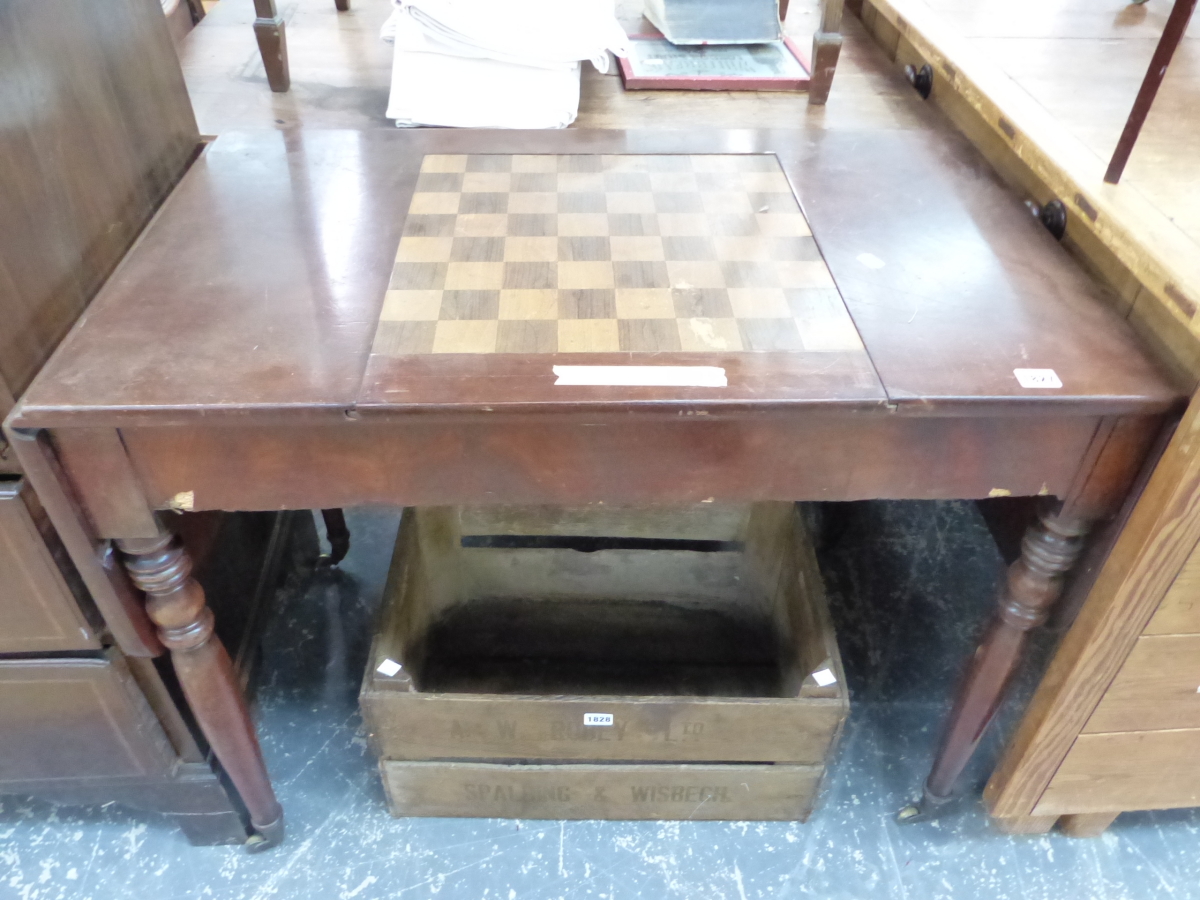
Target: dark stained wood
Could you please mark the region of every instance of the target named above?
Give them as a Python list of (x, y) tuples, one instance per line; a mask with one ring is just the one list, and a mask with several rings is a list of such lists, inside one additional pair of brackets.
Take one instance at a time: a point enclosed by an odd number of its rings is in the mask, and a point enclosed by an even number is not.
[(147, 594), (147, 612), (159, 629), (160, 640), (170, 651), (175, 670), (192, 710), (219, 760), (242, 797), (261, 845), (272, 846), (283, 840), (284, 828), (282, 809), (275, 798), (246, 704), (226, 650), (213, 633), (213, 616), (206, 604), (204, 591), (191, 574), (192, 562), (173, 533), (165, 532), (154, 538), (120, 540), (125, 565), (136, 585)]
[(194, 155), (199, 137), (177, 57), (172, 46), (158, 0), (122, 0), (101, 4), (83, 0), (65, 0), (51, 4), (30, 0), (13, 0), (0, 6), (0, 77), (5, 83), (0, 106), (0, 195), (5, 199), (0, 224), (0, 376), (18, 396), (103, 282)]
[[(1142, 351), (1135, 335), (963, 140), (932, 128), (927, 132), (566, 132), (547, 133), (438, 131), (225, 135), (210, 146), (10, 420), (17, 428), (50, 428), (56, 441), (73, 429), (117, 429), (129, 471), (119, 487), (100, 484), (103, 466), (67, 466), (86, 508), (107, 508), (102, 535), (174, 572), (167, 592), (181, 609), (178, 622), (151, 596), (152, 614), (209, 646), (203, 603), (180, 575), (180, 550), (141, 534), (136, 509), (327, 509), (353, 505), (671, 503), (707, 501), (1054, 495), (1066, 510), (1030, 535), (963, 698), (931, 787), (944, 796), (998, 703), (1024, 638), (1057, 595), (1086, 521), (1112, 514), (1164, 416), (1182, 394)], [(372, 358), (371, 347), (424, 154), (728, 153), (776, 152), (867, 352), (863, 354), (799, 353), (654, 354), (654, 364), (721, 365), (730, 379), (728, 388), (569, 388), (553, 384), (553, 364), (629, 364), (636, 355), (530, 353)], [(214, 658), (180, 674), (194, 703), (215, 703), (200, 719), (219, 754), (224, 740), (265, 821), (275, 809), (247, 719)], [(1019, 386), (1014, 368), (1053, 368), (1065, 387), (1045, 392)], [(479, 171), (494, 157), (469, 156)]]
[(329, 424), (217, 427), (139, 427), (122, 429), (123, 440), (141, 476), (151, 505), (161, 508), (180, 492), (191, 492), (195, 509), (308, 509), (376, 504), (423, 505), (497, 503), (587, 504), (592, 502), (663, 503), (739, 500), (985, 497), (1001, 486), (1018, 495), (1067, 494), (1097, 426), (1095, 418), (957, 419), (792, 412), (689, 415), (686, 409), (672, 412), (499, 416), (488, 414), (442, 416), (415, 414), (400, 422), (374, 415)]
[(0, 480), (0, 623), (0, 653), (20, 653), (99, 649), (95, 626), (82, 615), (79, 605), (49, 548), (42, 529), (50, 529), (27, 482), (19, 479), (12, 481)]
[(997, 599), (997, 613), (974, 656), (948, 720), (948, 725), (926, 785), (922, 813), (949, 799), (957, 780), (998, 708), (1030, 631), (1045, 621), (1051, 606), (1061, 592), (1063, 576), (1072, 566), (1080, 550), (1087, 523), (1077, 518), (1044, 515), (1037, 526), (1031, 528), (1025, 539), (1021, 558), (1011, 567)]
[(329, 565), (336, 566), (344, 559), (349, 550), (351, 537), (345, 519), (343, 510), (339, 508), (321, 509), (323, 521), (325, 525), (327, 539), (330, 545), (330, 552), (326, 558)]
[(69, 776), (84, 779), (167, 775), (175, 759), (171, 746), (119, 654), (111, 651), (106, 657), (63, 659), (0, 659), (0, 733), (0, 789), (11, 791), (19, 783)]
[[(795, 132), (673, 134), (646, 132), (478, 133), (432, 130), (403, 132), (313, 132), (223, 136), (210, 145), (171, 199), (171, 216), (161, 217), (103, 291), (87, 322), (24, 405), (28, 422), (39, 411), (93, 416), (149, 407), (212, 413), (302, 406), (347, 409), (391, 387), (374, 371), (359, 390), (420, 161), (424, 152), (728, 152), (732, 149), (778, 152), (891, 403), (931, 412), (931, 402), (1085, 406), (1098, 412), (1123, 413), (1170, 405), (1178, 395), (1143, 352), (1133, 331), (1106, 306), (1102, 290), (1085, 276), (962, 140), (935, 133), (828, 133), (814, 138)], [(1013, 368), (1054, 368), (1066, 387), (1037, 395), (1017, 385)], [(492, 401), (502, 401), (521, 383), (493, 378)], [(859, 259), (865, 252), (884, 264), (872, 269)], [(278, 178), (262, 178), (261, 165), (278, 173)]]
[(162, 653), (153, 625), (147, 617), (140, 597), (113, 556), (110, 545), (92, 532), (46, 437), (39, 433), (25, 433), (14, 436), (13, 447), (60, 539), (105, 621), (105, 626), (123, 652), (131, 656), (152, 657)]
[(1104, 181), (1111, 184), (1118, 184), (1175, 51), (1182, 40), (1196, 5), (1196, 0), (1174, 0), (1173, 6), (1134, 103), (1105, 173)]
[(140, 500), (141, 487), (130, 465), (119, 435), (115, 429), (96, 428), (65, 431), (57, 436), (55, 451), (95, 534), (118, 535), (125, 537), (153, 537), (159, 533), (158, 525), (150, 508)]
[(1083, 548), (1083, 537), (1097, 520), (1114, 514), (1137, 474), (1161, 424), (1155, 420), (1128, 418), (1101, 420), (1073, 484), (1060, 503), (1044, 512), (1024, 537), (1020, 559), (1011, 565), (997, 597), (997, 611), (968, 667), (924, 791), (921, 812), (930, 813), (949, 798), (957, 780), (1002, 702), (1030, 631), (1045, 622), (1063, 590), (1064, 582)]
[[(1194, 401), (1184, 416), (1101, 571), (1092, 592), (1056, 654), (983, 796), (993, 815), (1020, 816), (1039, 812), (1038, 807), (1084, 726), (1164, 596), (1195, 549), (1200, 531), (1200, 463), (1195, 452), (1200, 410)], [(1107, 809), (1148, 808), (1135, 797), (1136, 791), (1120, 791)], [(1108, 789), (1095, 792), (1087, 806), (1061, 806), (1047, 812), (1066, 813), (1095, 811), (1091, 804), (1103, 802)], [(1152, 792), (1157, 802), (1173, 789), (1157, 771), (1152, 777), (1160, 779)], [(1182, 788), (1175, 793), (1181, 804), (1190, 805)]]

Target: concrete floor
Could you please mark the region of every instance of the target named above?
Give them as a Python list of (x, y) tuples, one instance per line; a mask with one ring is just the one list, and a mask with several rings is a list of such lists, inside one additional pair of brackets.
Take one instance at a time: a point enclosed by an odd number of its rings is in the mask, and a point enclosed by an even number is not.
[[(1199, 815), (1192, 811), (1127, 814), (1101, 839), (1001, 835), (990, 828), (976, 797), (1000, 743), (992, 734), (965, 781), (963, 799), (941, 822), (897, 827), (890, 818), (921, 781), (958, 666), (986, 609), (1002, 563), (971, 503), (879, 503), (851, 504), (840, 538), (821, 553), (852, 694), (852, 712), (817, 811), (808, 823), (567, 822), (390, 818), (385, 808), (376, 768), (359, 730), (356, 694), (399, 516), (391, 511), (352, 511), (353, 549), (340, 572), (309, 577), (284, 592), (267, 632), (257, 713), (267, 761), (288, 816), (290, 834), (284, 847), (254, 857), (235, 847), (193, 848), (165, 820), (116, 807), (68, 808), (28, 799), (0, 797), (0, 899), (43, 900), (54, 898), (357, 898), (430, 897), (547, 900), (551, 898), (877, 898), (1087, 898), (1200, 897)], [(1044, 635), (1006, 716), (1008, 723), (1034, 681), (1053, 635)]]

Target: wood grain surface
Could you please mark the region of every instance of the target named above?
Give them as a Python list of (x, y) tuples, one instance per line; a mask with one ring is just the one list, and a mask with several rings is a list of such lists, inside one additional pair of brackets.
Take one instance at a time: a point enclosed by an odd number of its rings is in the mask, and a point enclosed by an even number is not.
[(812, 766), (695, 765), (590, 765), (584, 764), (528, 765), (457, 762), (413, 762), (387, 761), (380, 763), (390, 808), (395, 816), (450, 816), (534, 819), (789, 820), (806, 821), (816, 798), (823, 770)]

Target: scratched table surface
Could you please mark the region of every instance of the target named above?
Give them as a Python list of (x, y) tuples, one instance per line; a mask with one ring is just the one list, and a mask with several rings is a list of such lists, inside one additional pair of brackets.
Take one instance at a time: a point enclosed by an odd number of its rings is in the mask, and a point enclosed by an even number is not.
[[(1179, 397), (1097, 284), (1082, 272), (963, 140), (941, 128), (922, 131), (473, 132), (469, 131), (333, 131), (228, 133), (208, 146), (28, 392), (21, 411), (22, 425), (57, 425), (162, 412), (209, 417), (247, 412), (420, 406), (643, 402), (828, 404), (913, 412), (1055, 410), (1101, 415), (1162, 410)], [(725, 385), (556, 386), (555, 366), (710, 366), (724, 370)], [(1051, 369), (1050, 386), (1026, 387), (1014, 371)]]

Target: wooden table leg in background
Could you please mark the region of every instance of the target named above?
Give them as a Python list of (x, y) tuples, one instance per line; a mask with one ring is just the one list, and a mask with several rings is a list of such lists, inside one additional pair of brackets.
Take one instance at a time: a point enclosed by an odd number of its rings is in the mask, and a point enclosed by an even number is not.
[(828, 98), (842, 43), (840, 31), (843, 7), (843, 0), (822, 0), (820, 25), (813, 38), (809, 94), (808, 102), (812, 105), (824, 105)]
[(287, 92), (290, 87), (290, 77), (287, 52), (285, 25), (277, 10), (275, 0), (254, 0), (256, 19), (253, 27), (270, 87), (273, 92)]
[(343, 510), (339, 508), (321, 509), (322, 516), (326, 531), (327, 539), (330, 545), (330, 553), (327, 557), (323, 557), (323, 562), (331, 566), (337, 566), (345, 557), (349, 550), (350, 544), (350, 533), (347, 527)]
[(1175, 0), (1173, 7), (1142, 84), (1108, 167), (1104, 176), (1104, 181), (1113, 184), (1118, 183), (1149, 112), (1175, 50), (1182, 40), (1198, 0)]
[(283, 813), (273, 791), (252, 722), (228, 654), (213, 632), (213, 614), (207, 605), (203, 589), (191, 575), (192, 562), (176, 536), (164, 530), (157, 537), (124, 539), (117, 542), (124, 556), (124, 564), (134, 583), (147, 594), (146, 607), (150, 618), (158, 627), (159, 640), (169, 650), (181, 687), (202, 730), (245, 803), (258, 839), (247, 845), (252, 851), (278, 845), (284, 837)]

